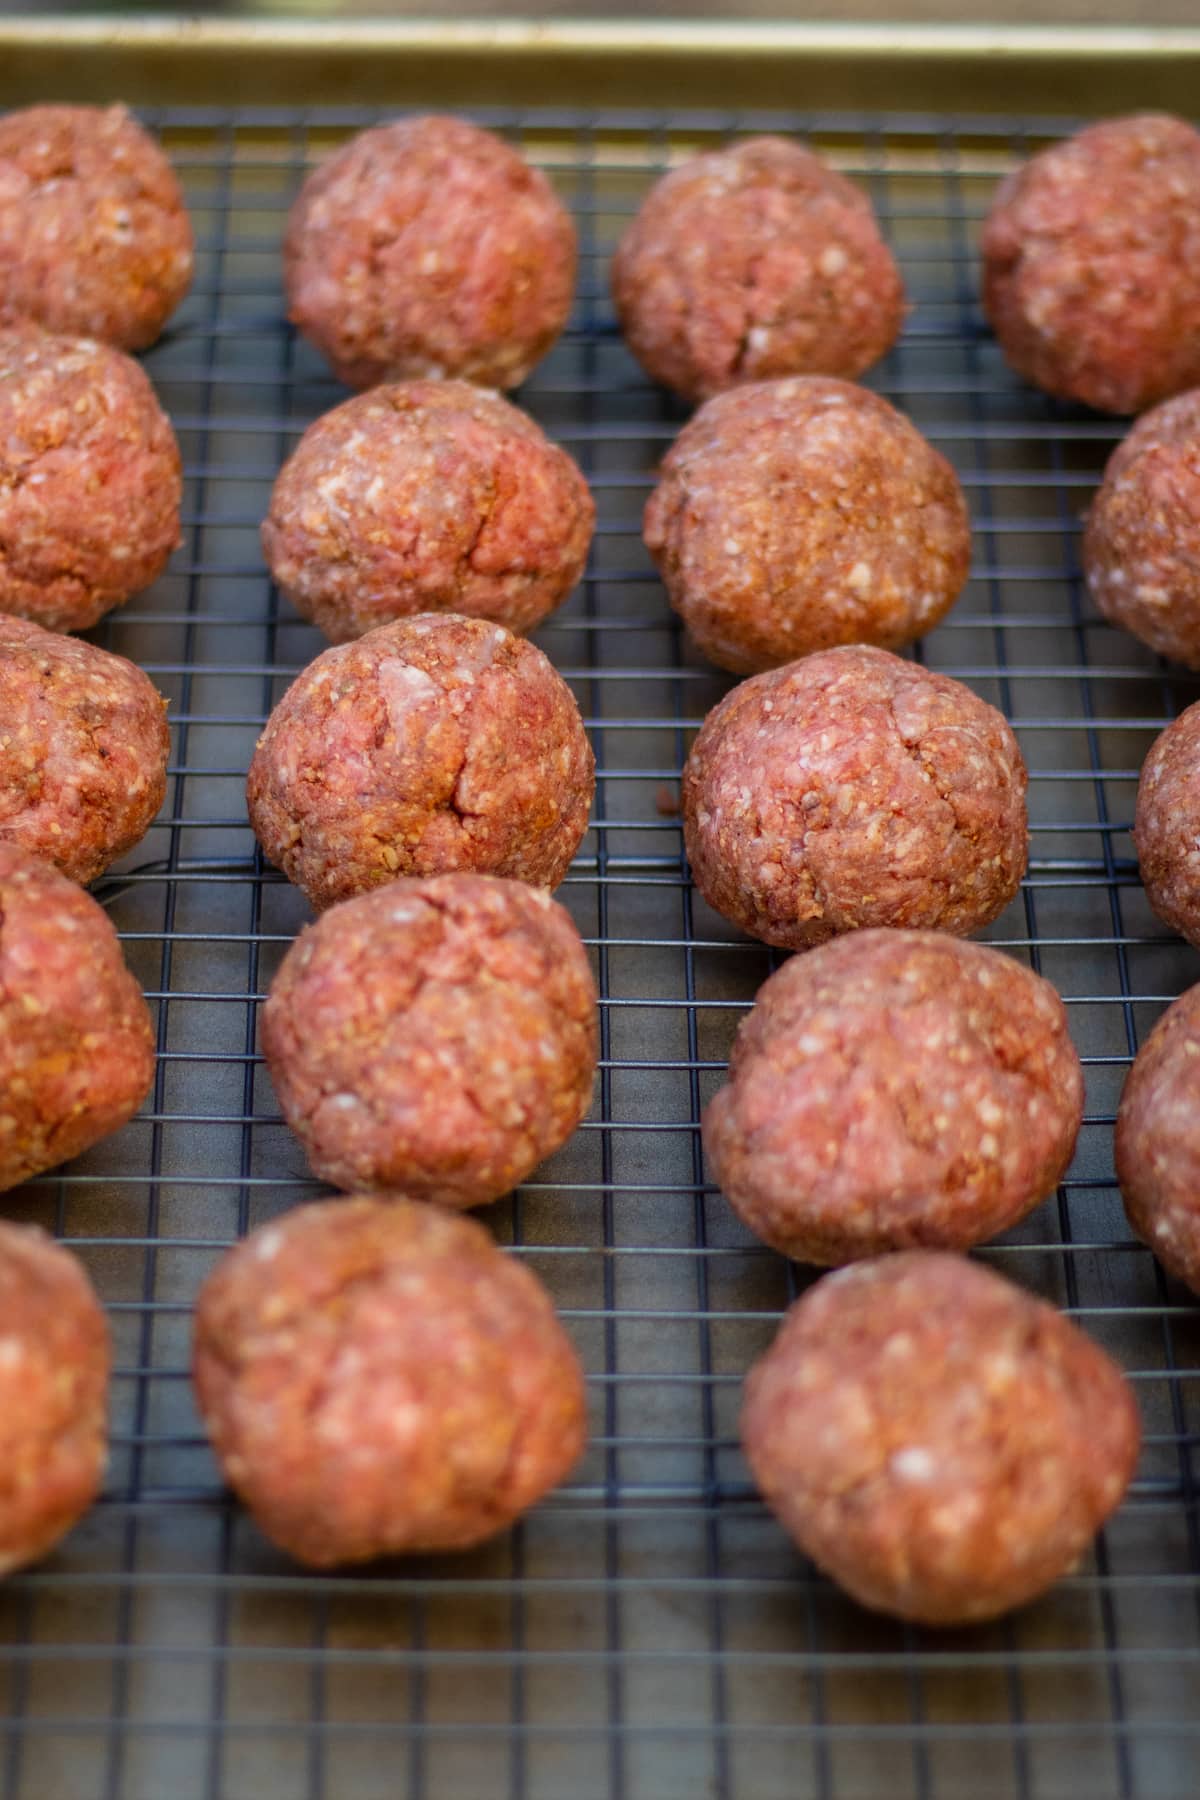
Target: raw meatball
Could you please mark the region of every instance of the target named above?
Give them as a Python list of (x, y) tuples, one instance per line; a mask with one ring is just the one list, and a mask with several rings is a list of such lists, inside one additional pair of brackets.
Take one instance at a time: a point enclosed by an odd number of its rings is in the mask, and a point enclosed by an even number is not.
[(1200, 1291), (1200, 985), (1189, 989), (1167, 1010), (1141, 1048), (1127, 1078), (1118, 1111), (1115, 1134), (1116, 1170), (1131, 1227), (1153, 1250), (1166, 1269), (1196, 1291)]
[(1054, 1188), (1071, 1161), (1084, 1103), (1083, 1079), (1062, 1002), (1050, 984), (998, 951), (931, 932), (873, 930), (855, 933), (789, 961), (767, 981), (737, 1035), (726, 1084), (703, 1115), (704, 1148), (718, 1182), (743, 1222), (774, 1247), (797, 1260), (830, 1265), (919, 1245), (962, 1250), (1014, 1225)]
[(485, 1204), (508, 1192), (570, 1137), (589, 1105), (597, 1056), (597, 995), (586, 953), (570, 916), (542, 890), (482, 876), (456, 874), (390, 884), (335, 908), (302, 934), (283, 961), (262, 1013), (261, 1041), (280, 1106), (318, 1176), (343, 1189), (390, 1188), (459, 1208)]
[(842, 381), (812, 377), (743, 386), (709, 400), (684, 429), (664, 461), (660, 481), (645, 510), (644, 535), (671, 599), (702, 652), (720, 666), (741, 673), (755, 672), (835, 644), (865, 641), (898, 648), (932, 627), (953, 604), (966, 578), (970, 557), (970, 523), (955, 472), (903, 416), (875, 395)]
[(1200, 945), (1200, 703), (1195, 703), (1160, 734), (1143, 763), (1137, 793), (1133, 837), (1146, 896), (1156, 915), (1190, 941)]
[(541, 1283), (469, 1220), (394, 1195), (386, 1200), (363, 1198), (303, 1206), (259, 1230), (223, 1258), (201, 1290), (196, 1309), (193, 1373), (199, 1407), (223, 1472), (269, 1538), (301, 1562), (318, 1568), (407, 1552), (468, 1548), (506, 1528), (570, 1471), (586, 1439), (585, 1389), (578, 1360)]
[(341, 380), (358, 389), (389, 379), (449, 375), (497, 388), (515, 388), (552, 346), (566, 325), (573, 296), (577, 254), (574, 226), (546, 177), (495, 135), (454, 118), (433, 116), (403, 120), (361, 132), (307, 178), (292, 211), (283, 250), (290, 319), (326, 356)]
[(93, 341), (53, 336), (27, 324), (0, 329), (0, 612), (18, 614), (60, 631), (82, 630), (155, 580), (180, 542), (181, 460), (173, 431), (140, 367), (122, 353)]
[(983, 230), (984, 306), (1007, 360), (1025, 378), (1054, 395), (1116, 413), (1136, 412), (1200, 381), (1200, 135), (1179, 118), (1146, 114), (1103, 121), (1038, 154), (1002, 182)]
[(619, 244), (613, 267), (613, 294), (622, 329), (634, 355), (653, 378), (695, 401), (744, 381), (802, 373), (855, 377), (879, 359), (900, 335), (905, 293), (895, 262), (882, 239), (866, 194), (801, 145), (780, 137), (758, 137), (690, 160), (663, 177), (652, 189)]
[(998, 916), (1017, 893), (1027, 857), (1026, 772), (1016, 740), (1001, 715), (959, 682), (874, 648), (841, 646), (746, 680), (709, 714), (694, 744), (683, 773), (682, 802), (685, 840), (695, 882), (708, 903), (749, 934), (783, 947), (805, 948), (844, 931), (875, 925), (934, 927), (965, 936)]
[(64, 876), (9, 844), (0, 843), (0, 1136), (0, 1190), (6, 1190), (76, 1156), (123, 1125), (136, 1112), (152, 1085), (155, 1063), (154, 1037), (145, 999), (124, 962), (115, 931), (97, 902)]
[(1110, 458), (1102, 484), (1088, 516), (1083, 546), (1083, 559), (1089, 590), (1100, 612), (1113, 623), (1127, 629), (1158, 652), (1194, 668), (1200, 667), (1200, 393), (1199, 389), (1167, 402), (1140, 419)]
[(594, 784), (594, 759), (573, 696), (540, 650), (497, 625), (450, 615), (421, 615), (373, 631), (357, 642), (326, 651), (301, 674), (271, 714), (251, 764), (248, 783), (249, 817), (265, 853), (320, 908), (401, 876), (442, 874), (459, 869), (509, 876), (553, 889), (563, 878), (586, 830)]
[(170, 742), (164, 700), (143, 671), (127, 660), (88, 643), (63, 636), (22, 619), (0, 617), (0, 842), (44, 859), (85, 886), (142, 839), (163, 802)]
[(179, 184), (159, 145), (120, 107), (45, 105), (12, 112), (0, 120), (0, 319), (32, 318), (53, 331), (92, 336), (130, 350), (149, 346), (190, 288), (193, 270), (193, 236)]
[(0, 1575), (44, 1556), (88, 1509), (99, 1491), (107, 1457), (107, 1412), (111, 1351), (106, 1318), (80, 1262), (37, 1227), (0, 1223), (0, 1508)]
[(1132, 1391), (1117, 1366), (1069, 1320), (988, 1269), (949, 1254), (909, 1252), (864, 1263), (823, 1278), (790, 1309), (775, 1343), (748, 1375), (741, 1424), (743, 1447), (769, 1508), (808, 1555), (862, 1605), (933, 1625), (963, 1624), (992, 1617), (1029, 1601), (1074, 1566), (1124, 1493), (1137, 1461), (1141, 1431)]
[(350, 640), (378, 625), (419, 612), (447, 611), (495, 620), (516, 632), (528, 631), (563, 601), (583, 572), (596, 512), (584, 478), (568, 454), (549, 442), (534, 422), (498, 396), (459, 382), (422, 381), (378, 388), (343, 404), (311, 425), (277, 480), (262, 538), (271, 574), (299, 611), (335, 642)]

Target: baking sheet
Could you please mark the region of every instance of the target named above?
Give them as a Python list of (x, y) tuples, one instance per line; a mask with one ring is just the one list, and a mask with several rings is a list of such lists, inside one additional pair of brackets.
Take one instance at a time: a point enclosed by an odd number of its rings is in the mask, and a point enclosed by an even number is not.
[[(572, 327), (520, 399), (580, 459), (596, 490), (601, 520), (586, 582), (537, 639), (571, 681), (592, 731), (600, 774), (594, 825), (562, 894), (593, 949), (603, 992), (603, 1065), (590, 1121), (521, 1193), (484, 1216), (551, 1287), (587, 1365), (594, 1440), (575, 1478), (510, 1537), (470, 1555), (311, 1578), (267, 1546), (222, 1492), (192, 1409), (186, 1374), (191, 1297), (223, 1244), (314, 1191), (256, 1058), (255, 1008), (306, 908), (258, 858), (243, 813), (242, 776), (266, 710), (321, 642), (271, 591), (256, 535), (276, 468), (306, 423), (341, 397), (318, 359), (283, 326), (277, 251), (285, 210), (306, 164), (370, 117), (360, 111), (150, 113), (182, 173), (201, 244), (195, 292), (146, 363), (179, 431), (187, 470), (186, 543), (164, 579), (94, 635), (145, 666), (172, 701), (173, 769), (162, 820), (102, 893), (159, 1017), (159, 1077), (146, 1115), (79, 1163), (8, 1197), (7, 1213), (55, 1228), (87, 1262), (111, 1311), (117, 1342), (114, 1455), (103, 1502), (51, 1559), (0, 1588), (0, 1795), (13, 1800), (953, 1800), (1194, 1800), (1200, 1723), (1200, 1566), (1193, 1457), (1200, 1342), (1195, 1305), (1129, 1237), (1111, 1174), (1111, 1119), (1129, 1056), (1166, 1001), (1200, 976), (1197, 954), (1165, 934), (1144, 905), (1128, 836), (1138, 764), (1160, 724), (1197, 696), (1197, 684), (1095, 619), (1078, 581), (1078, 520), (1120, 426), (1027, 392), (1006, 372), (977, 311), (974, 240), (997, 176), (1067, 122), (847, 115), (482, 113), (550, 171), (578, 215), (584, 258)], [(735, 1441), (739, 1379), (804, 1277), (744, 1234), (704, 1176), (696, 1119), (772, 953), (741, 940), (691, 893), (671, 801), (692, 729), (729, 684), (683, 643), (637, 532), (652, 467), (685, 415), (643, 379), (616, 336), (604, 275), (614, 238), (654, 175), (693, 149), (758, 125), (798, 130), (872, 192), (916, 302), (902, 343), (870, 377), (956, 462), (972, 505), (976, 560), (967, 593), (921, 653), (1006, 709), (1030, 762), (1034, 853), (1020, 899), (988, 934), (1059, 985), (1088, 1071), (1088, 1119), (1068, 1181), (987, 1259), (1073, 1313), (1135, 1377), (1148, 1440), (1132, 1496), (1075, 1576), (1011, 1620), (960, 1634), (924, 1633), (868, 1617), (811, 1572), (753, 1496)]]

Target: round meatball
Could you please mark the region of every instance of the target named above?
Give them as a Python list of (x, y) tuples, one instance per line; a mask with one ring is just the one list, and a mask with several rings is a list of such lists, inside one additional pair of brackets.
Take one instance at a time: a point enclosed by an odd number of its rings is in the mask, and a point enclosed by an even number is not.
[(339, 1200), (300, 1207), (257, 1231), (223, 1258), (205, 1283), (196, 1305), (193, 1373), (198, 1405), (222, 1470), (267, 1536), (301, 1563), (320, 1568), (406, 1552), (468, 1548), (506, 1528), (570, 1471), (586, 1439), (585, 1389), (579, 1362), (542, 1285), (515, 1258), (504, 1255), (475, 1222), (399, 1197)]
[(312, 424), (277, 479), (263, 533), (264, 552), (273, 577), (299, 611), (335, 642), (348, 641), (379, 625), (420, 612), (447, 611), (494, 620), (519, 633), (530, 630), (563, 601), (583, 573), (596, 513), (587, 485), (571, 457), (549, 442), (533, 421), (498, 396), (459, 382), (419, 382), (385, 386), (348, 401)]
[(1071, 1159), (1083, 1112), (1084, 1082), (1061, 1000), (1050, 984), (1000, 952), (933, 932), (872, 930), (840, 938), (787, 963), (764, 984), (734, 1043), (728, 1084), (717, 1093), (703, 1116), (704, 1148), (718, 1183), (743, 1221), (771, 1246), (796, 1259), (827, 1266), (915, 1246), (966, 1249), (1014, 1225), (1057, 1185)]
[(127, 660), (84, 641), (65, 637), (20, 618), (0, 618), (0, 842), (46, 860), (84, 886), (142, 839), (163, 802), (170, 742), (164, 700), (144, 672)]
[(633, 354), (654, 379), (695, 401), (745, 381), (809, 372), (854, 378), (880, 358), (900, 335), (905, 307), (902, 280), (864, 192), (801, 145), (781, 137), (758, 137), (691, 159), (658, 180), (620, 241), (613, 266), (613, 295), (622, 330)]
[(181, 460), (172, 428), (140, 366), (118, 351), (90, 340), (52, 336), (31, 325), (0, 327), (0, 612), (20, 615), (59, 631), (83, 630), (155, 580), (180, 542)]
[(748, 385), (712, 398), (685, 427), (663, 463), (660, 480), (645, 509), (644, 536), (675, 607), (702, 653), (724, 668), (750, 674), (837, 644), (863, 642), (898, 648), (932, 627), (950, 609), (966, 578), (970, 557), (970, 522), (954, 470), (905, 418), (879, 397), (843, 381), (810, 377)]
[(12, 112), (0, 120), (0, 320), (34, 319), (52, 331), (92, 336), (131, 351), (152, 344), (190, 287), (193, 270), (193, 236), (179, 184), (159, 145), (120, 107), (45, 105)]
[(1143, 763), (1137, 793), (1133, 837), (1147, 899), (1159, 918), (1190, 941), (1200, 945), (1200, 702), (1192, 705), (1159, 735)]
[(963, 1624), (995, 1616), (1032, 1599), (1075, 1565), (1128, 1486), (1138, 1457), (1141, 1430), (1132, 1390), (1117, 1366), (1068, 1319), (987, 1268), (946, 1253), (908, 1252), (857, 1265), (821, 1279), (790, 1310), (773, 1345), (748, 1375), (741, 1424), (744, 1451), (765, 1501), (803, 1551), (864, 1606), (932, 1625)]
[(247, 794), (251, 822), (265, 853), (318, 909), (399, 877), (475, 870), (554, 888), (564, 877), (586, 829), (594, 785), (594, 760), (573, 695), (540, 650), (495, 624), (448, 615), (421, 615), (377, 629), (354, 643), (325, 651), (297, 679), (271, 714), (250, 766)]
[(546, 177), (497, 136), (455, 118), (432, 116), (398, 121), (360, 133), (308, 176), (292, 210), (284, 246), (285, 280), (291, 321), (322, 351), (346, 385), (363, 389), (383, 380), (448, 375), (496, 388), (515, 388), (556, 341), (565, 326), (573, 297), (577, 254), (574, 224)]
[(88, 894), (48, 865), (0, 841), (0, 1143), (0, 1190), (7, 1190), (79, 1154), (129, 1121), (149, 1092), (155, 1069), (154, 1033), (143, 994), (124, 962), (117, 936), (107, 916)]
[(302, 934), (282, 962), (261, 1016), (261, 1043), (280, 1105), (318, 1177), (344, 1189), (397, 1189), (419, 1199), (465, 1208), (485, 1204), (508, 1192), (571, 1136), (590, 1103), (598, 1048), (596, 989), (584, 948), (570, 916), (542, 890), (489, 877), (457, 874), (395, 883), (338, 906)]
[(1117, 1174), (1129, 1221), (1136, 1234), (1149, 1245), (1169, 1272), (1200, 1293), (1200, 985), (1189, 989), (1167, 1010), (1141, 1048), (1127, 1078), (1118, 1111), (1114, 1143)]
[(1200, 667), (1200, 389), (1162, 404), (1142, 418), (1110, 457), (1102, 484), (1089, 513), (1083, 543), (1083, 560), (1089, 591), (1100, 612), (1160, 653), (1194, 668)]
[(107, 1458), (107, 1415), (111, 1349), (106, 1317), (79, 1261), (38, 1228), (0, 1222), (0, 1549), (0, 1575), (44, 1556), (88, 1510), (99, 1490)]
[(1102, 121), (1033, 157), (1001, 184), (983, 230), (983, 305), (1006, 357), (1018, 374), (1052, 394), (1115, 413), (1134, 413), (1200, 381), (1200, 135), (1179, 118), (1149, 114)]
[(839, 647), (745, 680), (708, 715), (682, 773), (684, 839), (696, 885), (709, 904), (749, 934), (781, 947), (806, 948), (841, 932), (871, 926), (935, 927), (963, 936), (995, 919), (1017, 893), (1027, 859), (1026, 772), (1017, 741), (1001, 715), (959, 682), (873, 647)]

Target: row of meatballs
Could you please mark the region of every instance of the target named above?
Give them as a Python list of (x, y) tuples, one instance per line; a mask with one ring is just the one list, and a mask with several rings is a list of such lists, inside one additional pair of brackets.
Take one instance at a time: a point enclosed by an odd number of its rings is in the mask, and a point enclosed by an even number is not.
[[(754, 673), (841, 643), (867, 643), (896, 650), (929, 631), (953, 605), (967, 577), (971, 545), (968, 512), (954, 469), (896, 409), (866, 389), (825, 377), (798, 377), (740, 387), (703, 405), (667, 453), (644, 512), (644, 536), (673, 604), (705, 656), (733, 673)], [(527, 633), (563, 602), (582, 576), (594, 527), (595, 505), (577, 464), (508, 401), (463, 383), (420, 381), (378, 387), (337, 407), (311, 424), (277, 478), (261, 533), (267, 564), (281, 591), (336, 644), (398, 619), (433, 610), (469, 615)], [(174, 435), (143, 371), (119, 350), (24, 323), (0, 328), (0, 608), (56, 630), (81, 630), (154, 581), (181, 540), (182, 464)], [(1146, 414), (1114, 452), (1086, 523), (1082, 562), (1099, 611), (1164, 654), (1200, 665), (1200, 391), (1185, 393)]]
[[(574, 293), (578, 250), (572, 219), (545, 176), (497, 136), (451, 117), (406, 118), (359, 134), (308, 176), (290, 214), (283, 253), (289, 315), (352, 388), (419, 376), (457, 377), (500, 390), (518, 385), (565, 329)], [(802, 373), (856, 378), (895, 342), (905, 318), (904, 286), (864, 192), (794, 140), (764, 136), (686, 161), (656, 182), (618, 245), (611, 278), (616, 309), (629, 345), (651, 376), (696, 402), (739, 383)], [(1049, 391), (1115, 412), (1134, 412), (1200, 382), (1200, 135), (1178, 118), (1150, 114), (1104, 121), (1033, 157), (1001, 184), (983, 230), (983, 304), (1007, 357), (1021, 374)], [(132, 350), (150, 344), (190, 287), (194, 242), (181, 191), (163, 152), (122, 108), (39, 106), (0, 120), (0, 317), (34, 318), (56, 332), (93, 336)]]
[[(703, 654), (733, 673), (755, 673), (841, 643), (866, 643), (897, 650), (931, 629), (956, 601), (971, 561), (969, 516), (954, 469), (895, 408), (865, 389), (823, 377), (801, 377), (740, 387), (703, 405), (667, 453), (644, 513), (644, 536), (670, 597)], [(574, 460), (508, 401), (461, 383), (420, 381), (379, 387), (336, 408), (310, 425), (277, 479), (261, 534), (268, 567), (283, 593), (336, 644), (417, 612), (444, 611), (489, 620), (523, 634), (543, 621), (577, 585), (587, 560), (596, 508)], [(180, 541), (181, 459), (171, 426), (142, 370), (119, 350), (23, 324), (0, 328), (0, 609), (56, 630), (83, 630), (157, 578)], [(1082, 562), (1099, 610), (1162, 653), (1200, 665), (1200, 391), (1184, 394), (1145, 415), (1114, 452), (1086, 523)]]

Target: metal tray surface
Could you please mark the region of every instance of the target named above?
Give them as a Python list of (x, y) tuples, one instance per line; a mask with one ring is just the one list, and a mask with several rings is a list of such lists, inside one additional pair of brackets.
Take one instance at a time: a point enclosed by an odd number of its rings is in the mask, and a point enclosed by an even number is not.
[(0, 103), (19, 107), (35, 96), (88, 102), (103, 94), (143, 106), (426, 106), (434, 96), (440, 106), (663, 107), (905, 108), (954, 114), (1069, 112), (1092, 115), (1146, 108), (1190, 110), (1200, 69), (1200, 28), (1194, 25), (958, 23), (847, 20), (664, 19), (656, 6), (643, 17), (555, 18), (553, 0), (533, 17), (500, 5), (501, 17), (457, 16), (451, 8), (427, 16), (356, 18), (319, 16), (327, 0), (281, 0), (268, 17), (112, 9), (84, 14), (30, 9), (0, 16)]
[[(488, 1222), (548, 1283), (587, 1362), (594, 1438), (577, 1475), (509, 1537), (470, 1555), (311, 1578), (271, 1549), (223, 1492), (192, 1406), (186, 1373), (192, 1296), (224, 1244), (315, 1191), (256, 1057), (256, 1005), (306, 912), (301, 898), (261, 862), (244, 818), (242, 779), (259, 726), (292, 674), (322, 646), (267, 583), (256, 536), (276, 468), (304, 425), (341, 396), (318, 359), (282, 322), (278, 246), (285, 209), (306, 166), (367, 114), (151, 112), (186, 182), (201, 247), (195, 292), (146, 363), (179, 431), (187, 469), (186, 542), (165, 578), (95, 635), (144, 666), (170, 697), (174, 744), (168, 802), (151, 836), (101, 891), (158, 1015), (158, 1080), (142, 1118), (77, 1164), (7, 1197), (7, 1214), (49, 1225), (84, 1257), (110, 1309), (117, 1343), (113, 1459), (102, 1503), (50, 1559), (0, 1588), (2, 1800), (1022, 1800), (1195, 1800), (1200, 1728), (1200, 1550), (1194, 1458), (1200, 1388), (1200, 1312), (1129, 1236), (1111, 1173), (1111, 1120), (1130, 1055), (1165, 1003), (1200, 975), (1200, 962), (1148, 913), (1127, 836), (1138, 766), (1154, 734), (1199, 687), (1093, 616), (1078, 578), (1079, 517), (1122, 426), (1030, 393), (1007, 372), (978, 312), (975, 236), (997, 176), (1069, 120), (1006, 123), (904, 116), (482, 114), (551, 171), (580, 222), (583, 272), (572, 327), (520, 398), (584, 464), (601, 516), (586, 582), (538, 638), (579, 695), (600, 773), (594, 825), (562, 893), (593, 950), (602, 990), (603, 1056), (593, 1113), (574, 1141)], [(639, 539), (651, 469), (685, 415), (643, 379), (617, 337), (605, 284), (610, 246), (650, 180), (691, 149), (764, 124), (799, 131), (868, 188), (903, 263), (915, 305), (903, 341), (870, 378), (956, 461), (972, 504), (976, 562), (966, 595), (919, 653), (1005, 708), (1031, 765), (1032, 859), (1020, 898), (988, 935), (1060, 987), (1088, 1070), (1088, 1118), (1068, 1181), (985, 1258), (1070, 1311), (1132, 1374), (1147, 1440), (1134, 1491), (1085, 1563), (1050, 1595), (1004, 1622), (959, 1634), (919, 1632), (866, 1615), (808, 1568), (755, 1497), (735, 1442), (740, 1379), (808, 1274), (751, 1241), (706, 1180), (696, 1121), (772, 954), (742, 940), (693, 895), (671, 806), (690, 733), (729, 683), (686, 647)]]

